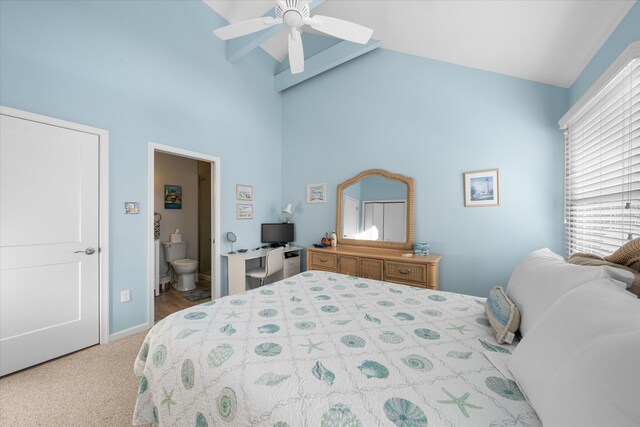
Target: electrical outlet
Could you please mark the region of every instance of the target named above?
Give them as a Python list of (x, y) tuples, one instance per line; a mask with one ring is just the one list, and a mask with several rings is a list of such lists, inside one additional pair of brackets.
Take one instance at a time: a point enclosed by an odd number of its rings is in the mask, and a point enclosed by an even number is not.
[(131, 300), (130, 291), (131, 290), (123, 290), (125, 291), (121, 291), (121, 303), (128, 302)]

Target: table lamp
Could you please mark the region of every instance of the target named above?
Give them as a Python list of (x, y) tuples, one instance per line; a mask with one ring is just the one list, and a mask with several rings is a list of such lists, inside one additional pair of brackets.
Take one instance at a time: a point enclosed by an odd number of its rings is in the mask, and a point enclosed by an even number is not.
[(286, 207), (286, 208), (281, 211), (286, 214), (285, 221), (287, 223), (291, 223), (292, 215), (292, 206), (290, 202)]

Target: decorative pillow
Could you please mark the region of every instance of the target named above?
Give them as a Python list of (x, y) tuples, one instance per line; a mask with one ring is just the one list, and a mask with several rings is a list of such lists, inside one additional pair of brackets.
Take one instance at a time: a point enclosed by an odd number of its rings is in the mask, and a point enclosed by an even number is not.
[(608, 278), (599, 278), (564, 294), (544, 314), (521, 341), (507, 362), (507, 366), (545, 426), (640, 426), (640, 406), (637, 399), (640, 394), (640, 370), (637, 365), (640, 352), (640, 301)]
[(597, 278), (606, 277), (616, 280), (621, 287), (625, 287), (631, 284), (633, 280), (633, 274), (623, 270), (606, 266), (580, 266), (566, 263), (561, 256), (546, 248), (532, 252), (514, 271), (510, 279), (505, 293), (519, 309), (521, 317), (520, 331), (523, 337), (546, 310), (562, 295), (572, 289)]
[(626, 266), (640, 272), (640, 237), (627, 242), (612, 254), (604, 258), (607, 261)]
[[(626, 266), (607, 261), (597, 255), (584, 253), (574, 253), (568, 260), (568, 262), (576, 265), (595, 266), (609, 266), (615, 268), (619, 268), (630, 272), (634, 274), (635, 278), (628, 290), (636, 295), (640, 297), (640, 272)], [(637, 267), (640, 269), (640, 260)]]
[(496, 339), (498, 343), (511, 343), (520, 324), (520, 314), (518, 309), (507, 296), (501, 287), (494, 287), (490, 292), (485, 304), (485, 313), (496, 335)]

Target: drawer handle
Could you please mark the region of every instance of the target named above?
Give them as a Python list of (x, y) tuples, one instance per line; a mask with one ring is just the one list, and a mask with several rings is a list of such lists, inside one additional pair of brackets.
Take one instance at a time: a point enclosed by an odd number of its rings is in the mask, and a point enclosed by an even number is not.
[(410, 270), (409, 269), (405, 270), (404, 270), (400, 268), (398, 268), (398, 272), (402, 274), (410, 274)]
[(326, 262), (329, 260), (326, 258), (319, 258), (320, 262)]

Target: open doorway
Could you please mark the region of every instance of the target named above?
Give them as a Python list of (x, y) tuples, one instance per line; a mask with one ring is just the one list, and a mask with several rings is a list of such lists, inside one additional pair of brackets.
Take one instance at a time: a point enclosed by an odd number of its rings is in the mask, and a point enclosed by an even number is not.
[(158, 144), (149, 143), (149, 211), (150, 248), (149, 267), (149, 326), (174, 312), (218, 298), (220, 279), (219, 246), (215, 238), (219, 233), (219, 178), (220, 162), (218, 158)]

